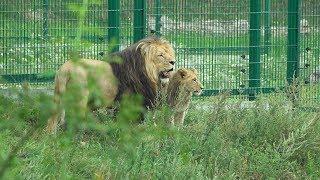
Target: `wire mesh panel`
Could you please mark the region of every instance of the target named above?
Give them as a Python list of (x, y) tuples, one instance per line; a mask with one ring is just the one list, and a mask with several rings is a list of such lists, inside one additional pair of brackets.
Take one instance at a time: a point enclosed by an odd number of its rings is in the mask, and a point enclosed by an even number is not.
[(1, 27), (0, 36), (1, 49), (0, 62), (0, 74), (27, 74), (36, 73), (44, 69), (43, 63), (46, 58), (47, 54), (43, 53), (47, 50), (43, 38), (43, 32), (42, 30), (44, 21), (43, 20), (42, 1), (37, 0), (31, 1), (10, 1), (6, 0), (0, 2), (0, 29)]
[(316, 0), (309, 0), (307, 1), (301, 1), (300, 20), (300, 34), (301, 32), (300, 41), (300, 75), (301, 81), (304, 81), (307, 86), (305, 87), (303, 95), (308, 99), (319, 100), (320, 98), (320, 90), (319, 86), (320, 78), (320, 62), (319, 64), (320, 56), (320, 3)]
[[(84, 5), (82, 0), (5, 0), (0, 2), (0, 74), (6, 83), (19, 83), (26, 81), (43, 84), (39, 82), (52, 82), (54, 73), (60, 65), (70, 58), (70, 50), (76, 48), (79, 52), (81, 57), (101, 59), (102, 55), (107, 52), (109, 43), (108, 32), (109, 28), (116, 28), (120, 29), (120, 42), (118, 42), (122, 49), (132, 43), (133, 21), (133, 1), (122, 1), (118, 9), (110, 11), (107, 0), (95, 1), (89, 1), (85, 11), (85, 16), (83, 21), (83, 25), (79, 25), (79, 11)], [(108, 26), (108, 22), (115, 20), (108, 18), (108, 12), (118, 12), (121, 20), (119, 27), (112, 27)], [(79, 34), (81, 28), (81, 44), (75, 44), (75, 39)]]
[[(210, 92), (217, 92), (222, 89), (231, 89), (235, 94), (240, 93), (249, 88), (250, 82), (257, 77), (249, 75), (255, 73), (259, 76), (260, 87), (266, 89), (285, 86), (286, 82), (287, 32), (287, 1), (267, 0), (262, 1), (234, 0), (200, 1), (184, 0), (164, 1), (156, 0), (149, 4), (148, 15), (149, 29), (168, 38), (174, 44), (177, 54), (178, 66), (190, 67), (194, 67), (200, 70), (202, 79), (206, 88), (212, 90), (218, 90)], [(259, 62), (250, 63), (249, 49), (259, 46), (260, 51), (258, 55)], [(250, 45), (250, 33), (257, 30), (258, 34), (257, 45)], [(249, 25), (256, 14), (259, 26), (255, 27)], [(250, 11), (250, 3), (254, 3), (253, 7), (259, 6), (259, 12)], [(254, 69), (249, 69), (249, 64), (258, 64)]]
[(219, 1), (200, 1), (184, 0), (162, 1), (156, 1), (152, 3), (148, 4), (148, 23), (149, 30), (165, 37), (173, 43), (176, 51), (177, 67), (194, 67), (200, 72), (202, 81), (206, 89), (233, 89), (244, 88), (248, 86), (248, 66), (249, 28), (249, 0), (233, 1), (229, 0)]
[[(284, 88), (287, 84), (288, 74), (295, 74), (296, 69), (287, 69), (288, 63), (288, 46), (296, 46), (296, 44), (289, 44), (288, 39), (288, 14), (297, 13), (299, 12), (288, 12), (289, 1), (285, 0), (261, 0), (257, 1), (253, 0), (226, 0), (204, 1), (180, 0), (167, 1), (163, 0), (154, 0), (148, 4), (148, 25), (149, 31), (167, 38), (174, 44), (177, 53), (178, 67), (194, 67), (201, 71), (201, 77), (206, 89), (210, 92), (215, 93), (222, 89), (226, 89), (231, 90), (235, 95), (257, 87), (263, 92), (269, 92)], [(312, 47), (304, 47), (304, 49), (314, 49), (314, 64), (318, 45), (316, 39), (317, 27), (313, 30), (312, 35), (304, 36), (312, 31), (309, 21), (317, 22), (318, 5), (312, 7), (312, 3), (318, 3), (311, 1), (302, 1), (302, 12), (310, 15), (301, 15), (310, 17), (301, 19), (300, 24), (300, 34), (294, 36), (303, 36), (301, 43), (311, 43)], [(308, 63), (302, 66), (315, 66)], [(294, 4), (292, 0), (290, 3)], [(249, 57), (252, 55), (256, 57)]]
[(288, 22), (287, 1), (265, 0), (262, 5), (262, 16), (261, 43), (262, 50), (261, 51), (261, 87), (270, 88), (275, 87), (280, 88), (286, 85), (287, 56), (287, 48)]

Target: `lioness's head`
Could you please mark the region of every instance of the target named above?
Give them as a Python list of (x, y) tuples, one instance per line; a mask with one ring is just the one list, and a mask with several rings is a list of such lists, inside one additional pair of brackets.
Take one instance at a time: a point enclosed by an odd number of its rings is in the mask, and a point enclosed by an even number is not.
[(163, 39), (155, 37), (151, 37), (142, 40), (138, 42), (137, 48), (140, 48), (141, 53), (144, 58), (146, 66), (146, 70), (149, 77), (156, 82), (158, 82), (158, 78), (163, 79), (167, 79), (170, 77), (171, 73), (173, 70), (175, 62), (175, 54), (173, 49), (170, 43), (167, 41)]
[(179, 69), (178, 69), (176, 73), (173, 76), (171, 81), (170, 79), (170, 83), (175, 83), (179, 84), (180, 88), (183, 88), (182, 91), (184, 90), (190, 93), (192, 93), (196, 95), (200, 95), (202, 92), (203, 87), (199, 79), (198, 78), (198, 74), (196, 70), (192, 68), (189, 69), (183, 68)]

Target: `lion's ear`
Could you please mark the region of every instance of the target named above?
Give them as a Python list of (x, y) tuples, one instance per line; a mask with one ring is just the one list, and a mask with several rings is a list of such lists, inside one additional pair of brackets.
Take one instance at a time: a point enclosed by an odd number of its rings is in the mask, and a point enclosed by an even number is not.
[(155, 36), (151, 36), (143, 40), (145, 42), (149, 44), (155, 43), (157, 41), (157, 37)]
[(178, 70), (178, 72), (182, 79), (183, 78), (187, 75), (187, 70), (183, 68), (182, 68)]
[(196, 74), (198, 74), (198, 71), (194, 68), (190, 68), (190, 70)]
[(149, 47), (147, 43), (145, 42), (141, 42), (137, 45), (136, 50), (137, 51), (140, 49), (141, 54), (144, 55), (149, 51)]
[(155, 42), (155, 39), (148, 39), (146, 42), (149, 44), (151, 44)]

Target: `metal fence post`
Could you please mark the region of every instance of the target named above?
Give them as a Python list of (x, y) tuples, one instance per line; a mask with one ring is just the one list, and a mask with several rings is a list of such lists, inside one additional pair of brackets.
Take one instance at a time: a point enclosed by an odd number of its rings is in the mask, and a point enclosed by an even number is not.
[(250, 0), (250, 30), (249, 40), (250, 38), (249, 53), (249, 88), (252, 89), (249, 94), (249, 100), (254, 100), (255, 98), (255, 94), (259, 92), (257, 90), (260, 86), (260, 38), (261, 34), (260, 33), (261, 11), (261, 0)]
[(49, 6), (49, 0), (43, 0), (43, 19), (44, 17), (43, 22), (43, 38), (46, 39), (48, 38), (48, 22)]
[(120, 27), (120, 0), (108, 0), (108, 42), (114, 42), (111, 52), (119, 51), (120, 44), (119, 46), (120, 39), (119, 41), (120, 33), (119, 31)]
[(271, 43), (271, 19), (270, 14), (271, 4), (271, 0), (265, 0), (264, 5), (265, 5), (264, 22), (264, 54), (268, 54), (269, 52), (270, 47)]
[(146, 0), (134, 0), (134, 26), (133, 37), (133, 41), (136, 42), (145, 37), (146, 23)]
[(155, 13), (156, 17), (155, 18), (155, 32), (156, 30), (155, 34), (158, 36), (161, 36), (161, 0), (156, 0), (156, 4)]
[(290, 86), (293, 83), (294, 79), (298, 77), (299, 75), (299, 26), (300, 22), (299, 15), (299, 8), (300, 0), (288, 0), (288, 31), (287, 62), (287, 81)]

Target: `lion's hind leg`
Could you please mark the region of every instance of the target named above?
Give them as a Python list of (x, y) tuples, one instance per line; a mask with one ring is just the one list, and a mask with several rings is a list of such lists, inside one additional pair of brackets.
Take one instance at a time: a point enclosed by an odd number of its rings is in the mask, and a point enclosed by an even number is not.
[[(88, 111), (89, 93), (89, 87), (87, 79), (87, 74), (85, 70), (81, 67), (77, 67), (74, 72), (72, 72), (67, 86), (66, 93), (64, 93), (63, 104), (65, 108), (67, 116), (68, 123), (66, 123), (72, 127), (77, 126), (79, 125), (79, 121), (84, 120), (86, 119)], [(64, 123), (63, 112), (60, 117), (61, 117), (61, 123)]]
[(50, 118), (48, 120), (46, 131), (50, 134), (55, 134), (60, 124), (62, 124), (65, 122), (64, 117), (64, 109), (62, 109), (62, 105), (61, 103), (62, 99), (62, 95), (65, 93), (68, 80), (69, 80), (69, 74), (67, 70), (61, 69), (62, 70), (58, 71), (55, 77), (55, 81), (54, 98), (54, 104), (55, 106)]
[(58, 114), (55, 114), (51, 116), (48, 120), (48, 121), (47, 125), (46, 130), (49, 134), (55, 134), (57, 132), (58, 122)]
[(61, 94), (57, 92), (57, 89), (55, 89), (54, 101), (55, 105), (55, 106), (50, 118), (48, 119), (47, 128), (46, 126), (46, 131), (50, 134), (55, 134), (57, 131), (59, 126), (65, 124), (65, 111), (61, 106)]
[(65, 124), (65, 112), (66, 111), (62, 110), (58, 112), (56, 112), (48, 119), (47, 128), (46, 126), (46, 131), (50, 134), (56, 134), (58, 129), (58, 127), (66, 125)]

